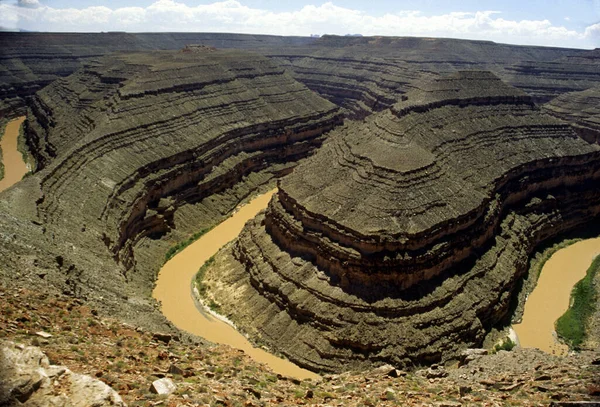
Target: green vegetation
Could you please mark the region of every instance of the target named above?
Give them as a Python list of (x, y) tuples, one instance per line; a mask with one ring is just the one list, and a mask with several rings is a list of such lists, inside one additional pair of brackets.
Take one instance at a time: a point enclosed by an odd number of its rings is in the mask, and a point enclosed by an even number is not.
[(212, 257), (207, 260), (200, 268), (197, 273), (195, 279), (196, 286), (201, 297), (205, 297), (207, 287), (206, 286), (203, 282), (206, 271), (214, 262), (215, 260), (213, 255)]
[(169, 249), (165, 255), (165, 262), (169, 261), (173, 257), (208, 232), (215, 226), (203, 229), (195, 233), (186, 240), (178, 243), (174, 246)]
[[(206, 271), (214, 262), (214, 256), (210, 257), (200, 268), (197, 273), (195, 279), (195, 284), (199, 294), (202, 299), (206, 297), (207, 286), (203, 282)], [(221, 312), (220, 305), (210, 298), (206, 305), (214, 312), (219, 313)]]
[(507, 351), (511, 351), (516, 345), (516, 344), (511, 338), (507, 338), (501, 343), (497, 344), (494, 346), (493, 353), (503, 350)]
[(584, 278), (575, 284), (571, 296), (571, 303), (568, 310), (557, 320), (555, 326), (557, 334), (573, 349), (579, 350), (586, 337), (585, 329), (588, 321), (595, 309), (595, 305), (597, 296), (593, 283), (594, 279), (600, 268), (600, 255), (593, 260), (591, 265), (588, 269)]

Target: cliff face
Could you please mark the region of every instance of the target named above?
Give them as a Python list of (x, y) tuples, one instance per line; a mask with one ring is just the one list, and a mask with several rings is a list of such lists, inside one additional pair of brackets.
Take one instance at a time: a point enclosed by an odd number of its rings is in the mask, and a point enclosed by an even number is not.
[(528, 92), (537, 103), (543, 103), (562, 93), (583, 90), (599, 83), (597, 51), (499, 44), (493, 42), (446, 39), (396, 37), (348, 37), (326, 36), (319, 39), (304, 37), (286, 37), (259, 35), (194, 33), (148, 33), (144, 34), (110, 33), (94, 34), (0, 33), (0, 115), (13, 115), (24, 109), (26, 99), (55, 79), (69, 75), (91, 58), (119, 51), (162, 50), (180, 49), (189, 44), (199, 44), (220, 48), (232, 48), (252, 50), (268, 56), (287, 69), (299, 81), (329, 100), (344, 108), (347, 116), (361, 119), (373, 112), (381, 111), (393, 105), (400, 95), (412, 89), (415, 81), (431, 75), (444, 74), (463, 69), (482, 69), (491, 70), (505, 81)]
[[(316, 95), (263, 56), (239, 51), (215, 51), (204, 47), (186, 51), (120, 54), (91, 61), (73, 75), (55, 82), (36, 95), (29, 111), (26, 133), (41, 170), (6, 195), (7, 216), (35, 220), (36, 231), (23, 230), (22, 242), (54, 253), (58, 274), (69, 273), (76, 290), (125, 292), (127, 281), (140, 285), (147, 294), (168, 247), (201, 229), (217, 222), (253, 191), (291, 170), (298, 160), (306, 156), (322, 142), (324, 133), (341, 123), (342, 118), (336, 106)], [(28, 195), (27, 212), (16, 203)]]
[(102, 33), (98, 34), (82, 33), (22, 33), (0, 32), (0, 115), (13, 116), (20, 114), (24, 111), (25, 99), (58, 78), (68, 76), (77, 70), (83, 63), (91, 58), (105, 55), (118, 51), (165, 50), (178, 50), (189, 44), (203, 44), (221, 48), (254, 49), (264, 47), (302, 45), (314, 40), (310, 38), (298, 37), (285, 37), (262, 35), (219, 34), (203, 33)]
[(599, 82), (596, 51), (500, 44), (484, 41), (473, 41), (437, 38), (377, 37), (347, 37), (325, 36), (311, 44), (283, 49), (266, 49), (261, 51), (289, 69), (296, 78), (321, 95), (346, 109), (348, 117), (363, 118), (370, 114), (390, 107), (403, 94), (414, 88), (416, 82), (433, 75), (446, 74), (465, 69), (483, 69), (491, 71), (506, 82), (528, 92), (536, 103), (544, 103), (562, 93), (590, 88)]
[(241, 328), (258, 341), (263, 341), (301, 365), (317, 370), (335, 371), (383, 363), (410, 365), (451, 359), (464, 347), (480, 345), (489, 329), (506, 317), (514, 285), (526, 270), (529, 253), (541, 241), (592, 219), (600, 212), (600, 194), (592, 185), (600, 176), (600, 147), (581, 140), (568, 125), (541, 112), (527, 95), (485, 72), (464, 72), (419, 84), (419, 89), (409, 93), (392, 108), (335, 131), (321, 149), (282, 181), (266, 212), (248, 224), (238, 240), (222, 253), (208, 275), (212, 296)]
[(567, 93), (556, 98), (544, 105), (543, 108), (547, 113), (562, 119), (570, 123), (575, 129), (580, 136), (590, 142), (599, 143), (600, 127), (600, 87), (597, 87), (578, 92)]

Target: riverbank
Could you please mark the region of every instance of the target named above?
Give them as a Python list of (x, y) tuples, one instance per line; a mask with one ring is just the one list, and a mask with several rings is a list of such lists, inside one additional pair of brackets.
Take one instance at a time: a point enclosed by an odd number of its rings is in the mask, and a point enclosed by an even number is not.
[(259, 196), (240, 208), (230, 217), (199, 238), (169, 260), (162, 268), (159, 273), (153, 294), (154, 298), (160, 302), (162, 312), (174, 325), (183, 330), (202, 337), (212, 342), (227, 345), (243, 351), (257, 361), (266, 364), (277, 373), (297, 378), (318, 378), (317, 374), (301, 368), (288, 361), (270, 354), (262, 349), (256, 348), (241, 334), (231, 325), (222, 319), (216, 318), (207, 311), (199, 312), (191, 287), (192, 281), (201, 266), (207, 261), (224, 245), (235, 238), (241, 231), (246, 222), (266, 207), (276, 189)]
[(0, 192), (10, 187), (23, 178), (23, 176), (29, 172), (27, 165), (24, 160), (22, 154), (19, 150), (19, 137), (21, 126), (25, 120), (24, 116), (14, 119), (7, 123), (4, 129), (4, 133), (0, 142), (0, 149), (3, 151), (1, 156), (4, 176), (0, 180)]
[(576, 242), (555, 252), (544, 264), (535, 288), (526, 300), (521, 323), (513, 325), (522, 347), (538, 348), (546, 352), (557, 355), (566, 355), (569, 347), (558, 340), (555, 330), (555, 323), (568, 309), (572, 290), (575, 284), (584, 277), (594, 257), (600, 254), (600, 237)]

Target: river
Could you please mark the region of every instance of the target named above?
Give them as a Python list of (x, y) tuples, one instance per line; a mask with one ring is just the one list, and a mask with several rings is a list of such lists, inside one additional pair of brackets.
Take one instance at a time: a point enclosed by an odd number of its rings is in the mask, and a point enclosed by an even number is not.
[(537, 285), (526, 301), (522, 322), (513, 326), (521, 346), (528, 348), (538, 348), (546, 352), (558, 355), (565, 355), (568, 351), (568, 347), (561, 343), (557, 342), (554, 327), (555, 321), (568, 309), (571, 292), (575, 284), (585, 276), (587, 270), (590, 266), (594, 257), (600, 254), (600, 237), (577, 242), (554, 253), (542, 268)]
[(21, 180), (28, 171), (27, 165), (23, 160), (22, 154), (18, 150), (18, 137), (20, 128), (26, 118), (24, 116), (11, 120), (6, 126), (4, 134), (0, 143), (0, 147), (2, 151), (2, 159), (4, 166), (4, 176), (0, 181), (0, 192), (8, 188)]
[(199, 268), (224, 245), (238, 236), (246, 222), (254, 217), (257, 213), (266, 208), (276, 189), (265, 194), (257, 197), (247, 204), (238, 209), (234, 214), (176, 255), (163, 266), (159, 273), (153, 294), (154, 298), (160, 302), (163, 314), (179, 328), (204, 338), (212, 342), (227, 345), (242, 350), (258, 362), (264, 363), (277, 373), (287, 376), (302, 379), (309, 378), (316, 380), (319, 376), (288, 361), (275, 356), (259, 348), (255, 348), (247, 339), (229, 324), (214, 317), (207, 311), (198, 309), (191, 290), (192, 282)]

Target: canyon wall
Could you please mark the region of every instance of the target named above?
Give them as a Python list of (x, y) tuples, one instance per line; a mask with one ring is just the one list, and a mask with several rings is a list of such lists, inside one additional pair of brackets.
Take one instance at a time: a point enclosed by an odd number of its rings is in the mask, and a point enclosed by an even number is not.
[(276, 46), (285, 47), (304, 44), (314, 40), (307, 37), (287, 37), (263, 35), (218, 34), (208, 33), (132, 33), (118, 32), (96, 33), (22, 33), (0, 32), (0, 115), (15, 116), (24, 112), (25, 100), (57, 78), (67, 76), (74, 72), (88, 59), (119, 51), (163, 50), (178, 50), (189, 44), (202, 44), (222, 48), (251, 49)]
[(129, 295), (147, 303), (154, 279), (168, 248), (197, 231), (215, 225), (248, 196), (289, 171), (323, 141), (323, 134), (342, 123), (342, 116), (337, 106), (318, 96), (286, 74), (282, 68), (263, 56), (241, 51), (226, 51), (203, 47), (189, 47), (184, 50), (123, 53), (88, 60), (76, 73), (54, 82), (34, 96), (28, 114), (26, 135), (38, 164), (38, 171), (2, 195), (3, 214), (0, 223), (5, 224), (7, 240), (0, 250), (6, 250), (4, 273), (20, 268), (10, 263), (24, 260), (19, 254), (29, 251), (37, 263), (48, 263), (47, 278), (75, 295), (88, 298), (116, 293), (114, 306), (126, 308)]
[(279, 191), (265, 212), (247, 225), (237, 241), (220, 253), (207, 275), (210, 296), (233, 321), (255, 341), (266, 344), (301, 365), (314, 370), (331, 371), (358, 369), (381, 363), (410, 366), (450, 360), (466, 347), (480, 346), (488, 331), (508, 318), (509, 307), (517, 282), (527, 270), (529, 254), (540, 242), (593, 219), (600, 211), (600, 192), (593, 186), (600, 176), (600, 146), (581, 140), (569, 125), (539, 111), (531, 97), (486, 72), (463, 72), (424, 82), (389, 109), (334, 131), (320, 150), (279, 182)]
[(600, 87), (595, 87), (583, 91), (567, 93), (556, 98), (544, 105), (543, 108), (547, 113), (569, 122), (576, 130), (580, 136), (590, 142), (599, 143), (600, 127)]
[(426, 38), (394, 37), (352, 37), (324, 36), (320, 38), (208, 33), (110, 33), (88, 34), (36, 33), (0, 33), (0, 114), (11, 116), (23, 111), (26, 99), (55, 79), (71, 74), (88, 59), (118, 51), (124, 51), (180, 49), (191, 43), (220, 48), (232, 48), (252, 50), (267, 56), (286, 68), (297, 80), (344, 109), (348, 117), (361, 119), (372, 113), (389, 107), (404, 93), (412, 89), (416, 80), (463, 69), (484, 69), (492, 71), (507, 82), (528, 92), (537, 103), (543, 103), (563, 93), (584, 90), (599, 83), (597, 51), (545, 47), (508, 45), (484, 41)]

